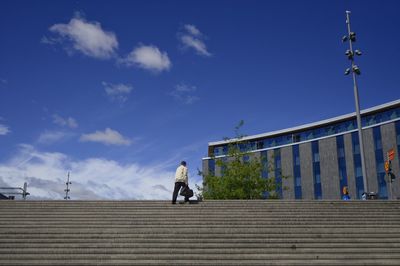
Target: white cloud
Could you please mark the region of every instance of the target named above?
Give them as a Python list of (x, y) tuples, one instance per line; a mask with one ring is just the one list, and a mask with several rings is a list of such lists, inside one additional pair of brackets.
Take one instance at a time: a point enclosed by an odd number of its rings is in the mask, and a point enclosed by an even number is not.
[(118, 163), (117, 161), (100, 158), (90, 158), (83, 160), (75, 160), (62, 153), (56, 153), (42, 152), (29, 145), (20, 145), (20, 151), (12, 158), (8, 162), (0, 164), (0, 184), (6, 186), (21, 187), (24, 182), (28, 182), (28, 192), (32, 194), (27, 199), (63, 199), (65, 195), (64, 191), (65, 187), (66, 175), (70, 171), (71, 182), (72, 182), (70, 195), (71, 199), (78, 200), (85, 200), (108, 199), (116, 200), (123, 199), (137, 199), (146, 200), (150, 199), (171, 200), (174, 181), (174, 172), (166, 170), (165, 164), (155, 165), (141, 166), (135, 163), (127, 164)]
[(118, 47), (118, 42), (114, 32), (104, 31), (99, 22), (89, 22), (82, 18), (77, 16), (72, 18), (68, 24), (56, 24), (50, 27), (49, 30), (54, 33), (59, 35), (60, 38), (51, 38), (43, 37), (41, 41), (42, 43), (53, 44), (67, 40), (72, 43), (73, 49), (74, 49), (88, 56), (101, 59), (106, 59), (114, 57), (116, 54), (116, 50)]
[(160, 72), (164, 70), (169, 70), (172, 65), (168, 56), (166, 52), (161, 52), (156, 46), (150, 45), (140, 45), (133, 50), (126, 58), (120, 60), (120, 63), (130, 66), (134, 65), (141, 68), (152, 71), (156, 72)]
[(54, 115), (53, 116), (53, 122), (58, 125), (62, 126), (66, 126), (72, 128), (77, 128), (78, 126), (78, 125), (75, 119), (70, 117), (66, 118), (64, 118), (56, 114)]
[(181, 84), (176, 85), (174, 89), (170, 94), (175, 100), (188, 105), (192, 104), (198, 100), (200, 99), (195, 94), (195, 93), (197, 89), (195, 86), (188, 85), (184, 83), (179, 83)]
[(107, 128), (103, 131), (97, 131), (93, 133), (88, 134), (84, 134), (80, 137), (80, 141), (85, 142), (98, 142), (102, 143), (106, 145), (121, 145), (128, 146), (133, 142), (129, 139), (124, 137), (118, 132), (109, 128)]
[(116, 101), (122, 103), (123, 103), (128, 99), (127, 95), (131, 92), (133, 88), (131, 85), (125, 84), (116, 84), (108, 83), (103, 81), (102, 84), (104, 87), (106, 93), (112, 101)]
[(71, 136), (72, 135), (65, 132), (59, 131), (44, 131), (39, 137), (37, 141), (38, 143), (43, 144), (54, 144), (52, 143), (58, 142), (67, 138)]
[(198, 30), (196, 26), (190, 24), (186, 24), (185, 26), (184, 24), (184, 27), (188, 33), (189, 33), (194, 36), (200, 36), (202, 35), (200, 31)]
[(63, 39), (60, 37), (54, 38), (56, 37), (51, 37), (43, 36), (40, 41), (40, 42), (44, 44), (53, 45), (59, 43), (61, 43)]
[(181, 37), (181, 40), (185, 47), (190, 47), (194, 49), (198, 54), (206, 56), (211, 56), (211, 53), (208, 52), (205, 43), (201, 40), (200, 40), (188, 35), (185, 35)]
[(190, 48), (195, 50), (198, 54), (209, 57), (213, 55), (207, 50), (206, 44), (203, 42), (204, 36), (194, 25), (187, 24), (183, 26), (186, 31), (186, 33), (182, 34), (183, 33), (179, 34), (180, 41), (182, 42), (184, 48)]
[(6, 135), (11, 132), (9, 129), (9, 127), (5, 125), (1, 124), (0, 125), (0, 135)]

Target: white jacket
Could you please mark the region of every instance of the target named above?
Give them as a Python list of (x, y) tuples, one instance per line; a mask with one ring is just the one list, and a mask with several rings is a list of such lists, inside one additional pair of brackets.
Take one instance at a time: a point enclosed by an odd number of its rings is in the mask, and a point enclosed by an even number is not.
[(175, 182), (185, 182), (183, 183), (188, 184), (188, 170), (186, 166), (180, 165), (176, 170), (175, 178)]

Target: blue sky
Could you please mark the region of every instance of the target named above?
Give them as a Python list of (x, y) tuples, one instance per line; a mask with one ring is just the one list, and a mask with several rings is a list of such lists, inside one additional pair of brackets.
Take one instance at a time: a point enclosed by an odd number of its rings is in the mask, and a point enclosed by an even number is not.
[(352, 10), (351, 24), (358, 37), (355, 46), (364, 53), (356, 60), (362, 71), (359, 82), (361, 108), (367, 108), (400, 98), (398, 64), (400, 60), (399, 1), (0, 1), (0, 185), (20, 186), (27, 180), (33, 198), (62, 199), (66, 172), (71, 171), (72, 199), (169, 199), (172, 191), (174, 170), (181, 160), (187, 160), (190, 171), (190, 184), (202, 183), (196, 169), (201, 167), (201, 158), (207, 155), (207, 143), (233, 135), (233, 128), (242, 118), (245, 122), (243, 133), (250, 135), (291, 127), (353, 112), (355, 107), (351, 77), (342, 75), (349, 64), (344, 54), (348, 44), (341, 43), (341, 37), (346, 33), (345, 10)]

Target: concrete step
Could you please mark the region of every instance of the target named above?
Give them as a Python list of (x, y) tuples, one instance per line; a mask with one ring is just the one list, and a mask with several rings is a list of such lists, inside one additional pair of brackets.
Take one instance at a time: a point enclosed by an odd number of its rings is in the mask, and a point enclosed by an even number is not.
[(187, 225), (179, 227), (172, 225), (164, 225), (155, 227), (150, 226), (115, 225), (111, 224), (106, 226), (89, 227), (85, 226), (70, 226), (50, 227), (46, 226), (42, 227), (38, 226), (33, 228), (24, 226), (15, 228), (16, 227), (0, 227), (0, 233), (11, 234), (24, 234), (29, 233), (33, 234), (50, 233), (69, 233), (74, 231), (78, 233), (97, 233), (101, 232), (108, 233), (162, 233), (175, 232), (200, 234), (207, 233), (222, 234), (239, 233), (259, 233), (266, 234), (283, 233), (281, 234), (298, 232), (305, 233), (348, 233), (350, 234), (355, 232), (360, 233), (370, 233), (372, 234), (389, 232), (394, 233), (400, 233), (400, 225), (394, 226), (386, 226), (366, 225), (361, 227), (354, 225), (336, 226), (338, 225), (316, 225), (312, 224), (308, 225), (293, 225), (289, 226), (283, 225), (277, 225), (272, 227), (268, 225), (261, 225), (236, 227), (221, 226), (216, 225), (212, 226), (206, 224), (196, 225)]
[(0, 265), (8, 266), (19, 265), (26, 265), (33, 266), (42, 265), (44, 266), (49, 265), (82, 266), (80, 265), (96, 266), (100, 265), (117, 266), (135, 265), (164, 266), (178, 265), (176, 266), (186, 265), (190, 266), (203, 265), (230, 266), (240, 266), (245, 265), (254, 266), (258, 265), (277, 266), (285, 266), (289, 265), (300, 266), (328, 265), (335, 266), (356, 266), (360, 265), (367, 266), (385, 265), (390, 266), (398, 266), (398, 260), (394, 259), (370, 259), (345, 260), (335, 259), (324, 259), (306, 260), (308, 261), (293, 259), (283, 259), (259, 261), (253, 260), (214, 260), (210, 262), (209, 260), (155, 260), (151, 259), (147, 260), (121, 260), (111, 259), (99, 261), (93, 260), (73, 260), (71, 259), (63, 261), (57, 260), (47, 260), (29, 261), (29, 262), (21, 260), (17, 261), (8, 261), (3, 264), (0, 260)]
[(35, 247), (38, 245), (63, 245), (67, 246), (82, 245), (136, 245), (148, 246), (153, 245), (158, 246), (173, 245), (177, 246), (197, 245), (209, 245), (228, 246), (233, 245), (260, 246), (281, 245), (285, 246), (300, 245), (310, 245), (325, 246), (331, 244), (337, 246), (343, 245), (344, 246), (349, 245), (353, 246), (378, 245), (397, 246), (400, 244), (397, 237), (384, 237), (378, 236), (371, 238), (368, 236), (360, 235), (356, 238), (351, 238), (340, 236), (328, 236), (320, 235), (318, 238), (315, 234), (309, 237), (301, 237), (301, 235), (280, 237), (278, 236), (266, 238), (236, 237), (214, 238), (201, 238), (196, 235), (196, 239), (180, 239), (177, 242), (176, 238), (157, 238), (153, 237), (145, 238), (113, 237), (106, 237), (100, 236), (96, 237), (84, 235), (81, 237), (76, 236), (74, 237), (65, 237), (61, 238), (41, 236), (43, 237), (18, 238), (12, 239), (6, 238), (0, 239), (0, 247), (5, 248), (10, 246)]
[(140, 219), (134, 220), (129, 219), (123, 220), (108, 219), (110, 220), (100, 219), (93, 220), (87, 219), (77, 219), (65, 221), (63, 219), (54, 221), (44, 220), (17, 220), (9, 219), (0, 221), (0, 227), (24, 227), (28, 226), (35, 227), (61, 227), (92, 226), (97, 227), (106, 226), (110, 224), (121, 226), (186, 226), (212, 226), (216, 227), (221, 226), (227, 226), (248, 227), (262, 225), (276, 226), (283, 225), (291, 226), (292, 225), (311, 225), (316, 226), (321, 225), (334, 226), (332, 225), (341, 226), (372, 226), (383, 227), (388, 226), (395, 227), (399, 226), (399, 219), (385, 219), (384, 221), (376, 219), (358, 221), (356, 220), (348, 220), (344, 219), (330, 220), (312, 219), (309, 218), (305, 219), (289, 219), (282, 221), (278, 219), (274, 220), (270, 219), (245, 221), (236, 221), (229, 219), (206, 221), (208, 222), (193, 220), (187, 221), (167, 219), (161, 220), (144, 221)]
[(390, 241), (386, 241), (376, 242), (372, 240), (368, 241), (363, 240), (359, 241), (345, 242), (343, 238), (336, 242), (327, 241), (323, 242), (311, 242), (296, 240), (298, 241), (272, 242), (258, 242), (240, 241), (234, 242), (227, 239), (219, 242), (199, 241), (192, 240), (184, 242), (174, 240), (168, 241), (157, 240), (142, 242), (133, 241), (115, 242), (106, 242), (101, 241), (93, 243), (87, 242), (65, 242), (61, 240), (58, 242), (38, 241), (34, 242), (32, 241), (1, 243), (1, 248), (0, 253), (10, 253), (36, 249), (50, 249), (59, 250), (65, 248), (66, 250), (79, 249), (92, 249), (96, 248), (103, 249), (168, 249), (186, 249), (190, 246), (190, 249), (249, 249), (253, 250), (257, 249), (285, 249), (289, 248), (306, 249), (344, 249), (348, 250), (352, 249), (357, 250), (361, 249), (365, 250), (369, 248), (376, 250), (386, 249), (391, 250), (396, 250), (400, 249), (400, 243), (394, 243)]
[(374, 229), (374, 233), (400, 233), (400, 225), (391, 226), (385, 225), (365, 225), (361, 226), (356, 224), (350, 225), (344, 225), (314, 224), (292, 224), (288, 225), (282, 224), (272, 226), (268, 224), (264, 225), (260, 224), (251, 226), (247, 225), (233, 225), (231, 228), (226, 225), (213, 225), (203, 224), (181, 225), (166, 225), (164, 224), (156, 226), (150, 225), (119, 225), (115, 224), (103, 225), (93, 225), (89, 226), (84, 224), (82, 225), (56, 225), (58, 226), (38, 225), (26, 226), (10, 225), (0, 227), (0, 233), (13, 234), (25, 234), (56, 233), (65, 233), (73, 231), (81, 233), (101, 233), (105, 232), (114, 233), (166, 233), (170, 232), (193, 233), (200, 234), (208, 232), (217, 234), (242, 233), (261, 233), (265, 234), (272, 233), (293, 233), (297, 232), (318, 233), (328, 232), (335, 233), (367, 233)]
[(391, 252), (387, 253), (380, 252), (374, 253), (334, 253), (307, 253), (297, 252), (297, 250), (283, 250), (270, 253), (257, 253), (247, 252), (247, 250), (233, 250), (229, 252), (222, 251), (217, 253), (205, 253), (204, 250), (190, 252), (189, 248), (188, 253), (176, 252), (176, 250), (171, 250), (167, 253), (156, 252), (152, 253), (131, 253), (123, 254), (106, 252), (108, 253), (94, 253), (74, 254), (60, 253), (56, 254), (52, 253), (32, 254), (18, 254), (18, 258), (13, 254), (3, 254), (1, 259), (10, 261), (17, 260), (67, 260), (71, 259), (76, 260), (95, 260), (99, 261), (111, 259), (120, 260), (144, 260), (148, 259), (159, 260), (206, 260), (210, 261), (221, 260), (266, 260), (293, 259), (304, 260), (327, 259), (337, 259), (339, 255), (341, 260), (375, 259), (390, 259), (400, 261), (400, 254)]
[(201, 261), (208, 261), (212, 264), (214, 261), (223, 260), (248, 260), (257, 261), (280, 260), (301, 260), (305, 261), (314, 260), (338, 260), (338, 256), (342, 260), (350, 260), (354, 261), (371, 259), (369, 260), (395, 260), (400, 261), (400, 254), (396, 253), (384, 253), (380, 252), (376, 253), (344, 253), (340, 254), (336, 253), (314, 253), (310, 254), (306, 253), (301, 253), (293, 251), (265, 254), (267, 253), (259, 253), (255, 254), (242, 251), (236, 251), (236, 253), (224, 253), (222, 252), (218, 254), (198, 253), (191, 253), (187, 254), (179, 252), (174, 251), (167, 254), (153, 253), (155, 254), (112, 254), (108, 253), (104, 254), (91, 254), (89, 253), (83, 254), (18, 254), (18, 258), (13, 254), (2, 254), (1, 260), (10, 262), (14, 261), (29, 260), (33, 261), (38, 260), (92, 260), (96, 261), (117, 260), (130, 260), (128, 261), (145, 260), (161, 261), (165, 260), (176, 261), (182, 260)]
[(395, 201), (207, 201), (196, 204), (172, 205), (166, 201), (5, 201), (0, 203), (0, 265), (400, 265), (400, 203)]

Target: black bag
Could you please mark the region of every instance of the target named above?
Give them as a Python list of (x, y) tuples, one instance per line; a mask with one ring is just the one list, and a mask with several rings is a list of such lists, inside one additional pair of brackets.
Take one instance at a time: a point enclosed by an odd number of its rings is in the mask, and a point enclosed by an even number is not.
[(193, 196), (193, 190), (188, 187), (190, 186), (184, 186), (181, 188), (180, 195), (188, 198), (189, 198)]

